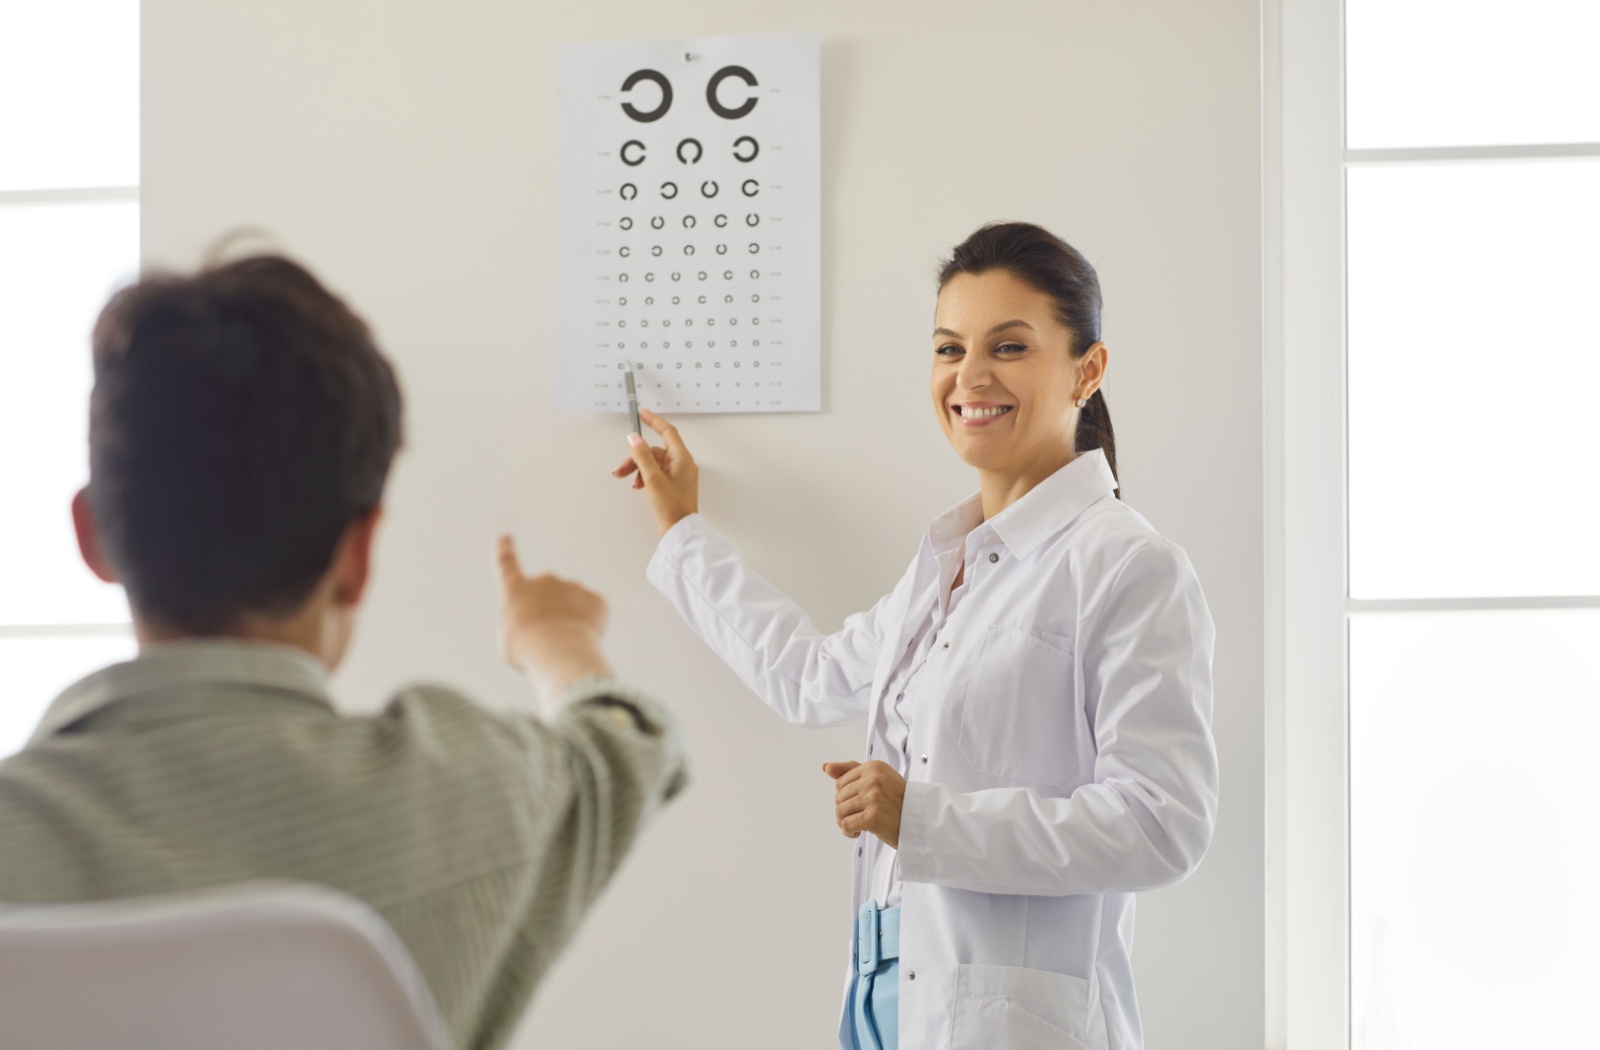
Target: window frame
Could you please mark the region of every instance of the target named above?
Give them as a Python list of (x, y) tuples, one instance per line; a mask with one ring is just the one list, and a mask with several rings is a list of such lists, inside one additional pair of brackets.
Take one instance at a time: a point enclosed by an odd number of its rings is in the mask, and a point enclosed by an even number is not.
[[(140, 185), (135, 184), (46, 187), (18, 187), (0, 190), (0, 210), (15, 206), (71, 204), (109, 202), (132, 203), (137, 210), (140, 200)], [(133, 628), (130, 620), (93, 623), (52, 623), (37, 621), (18, 623), (0, 623), (0, 639), (38, 638), (133, 637)]]
[(1600, 143), (1363, 149), (1345, 147), (1345, 0), (1266, 0), (1263, 6), (1264, 344), (1266, 349), (1267, 609), (1267, 1047), (1300, 1050), (1348, 1050), (1352, 1046), (1350, 888), (1349, 637), (1353, 617), (1412, 613), (1600, 608), (1600, 596), (1529, 596), (1432, 599), (1352, 599), (1349, 590), (1346, 207), (1346, 174), (1352, 167), (1388, 163), (1443, 163), (1600, 156)]

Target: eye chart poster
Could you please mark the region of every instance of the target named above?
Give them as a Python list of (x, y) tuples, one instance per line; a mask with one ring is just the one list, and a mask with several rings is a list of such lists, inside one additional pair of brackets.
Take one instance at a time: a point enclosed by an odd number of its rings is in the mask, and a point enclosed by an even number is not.
[(559, 55), (557, 409), (565, 411), (625, 410), (623, 370), (632, 363), (642, 405), (665, 413), (815, 411), (820, 409), (820, 107), (819, 40), (811, 34), (569, 44)]

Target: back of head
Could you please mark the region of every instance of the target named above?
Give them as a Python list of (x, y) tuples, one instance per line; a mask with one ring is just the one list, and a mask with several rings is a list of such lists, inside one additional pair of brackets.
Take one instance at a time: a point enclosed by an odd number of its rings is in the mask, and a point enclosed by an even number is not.
[(247, 616), (281, 616), (298, 609), (322, 578), (348, 525), (378, 506), (401, 435), (401, 397), (393, 369), (373, 344), (367, 325), (303, 267), (282, 256), (262, 255), (211, 266), (192, 276), (151, 276), (115, 294), (93, 330), (95, 384), (91, 401), (89, 502), (101, 543), (137, 614), (169, 629), (193, 635), (225, 634)]

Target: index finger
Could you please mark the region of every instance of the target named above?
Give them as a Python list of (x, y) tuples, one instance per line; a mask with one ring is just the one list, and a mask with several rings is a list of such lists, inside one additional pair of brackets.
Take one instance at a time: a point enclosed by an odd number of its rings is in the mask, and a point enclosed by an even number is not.
[(852, 765), (849, 769), (836, 779), (836, 793), (862, 780), (866, 775), (870, 767), (864, 764), (857, 763)]
[(667, 446), (675, 455), (688, 455), (688, 451), (676, 427), (650, 410), (641, 408), (640, 417), (650, 428), (663, 438)]
[(519, 559), (517, 555), (512, 537), (508, 534), (503, 534), (498, 539), (496, 555), (497, 564), (502, 580), (508, 582), (519, 578), (523, 575)]

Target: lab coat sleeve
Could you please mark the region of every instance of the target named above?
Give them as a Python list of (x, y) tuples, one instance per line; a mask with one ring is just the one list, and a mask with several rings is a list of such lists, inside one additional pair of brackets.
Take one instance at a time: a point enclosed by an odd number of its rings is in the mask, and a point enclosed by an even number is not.
[(1194, 870), (1210, 843), (1216, 819), (1219, 773), (1211, 728), (1214, 627), (1192, 567), (1181, 550), (1163, 541), (1138, 548), (1123, 564), (1098, 609), (1080, 627), (1079, 659), (1084, 663), (1085, 707), (1098, 749), (1092, 780), (1063, 798), (1046, 797), (1029, 788), (998, 788), (961, 793), (934, 783), (910, 782), (906, 787), (898, 844), (902, 879), (985, 893), (1045, 895), (1139, 891), (1176, 883)]
[(892, 595), (881, 600), (871, 609), (848, 618), (840, 631), (827, 636), (817, 630), (802, 610), (781, 591), (745, 566), (733, 545), (696, 515), (687, 516), (666, 533), (646, 571), (651, 583), (666, 596), (701, 639), (775, 712), (793, 724), (816, 727), (834, 725), (865, 714), (882, 641), (884, 614)]

